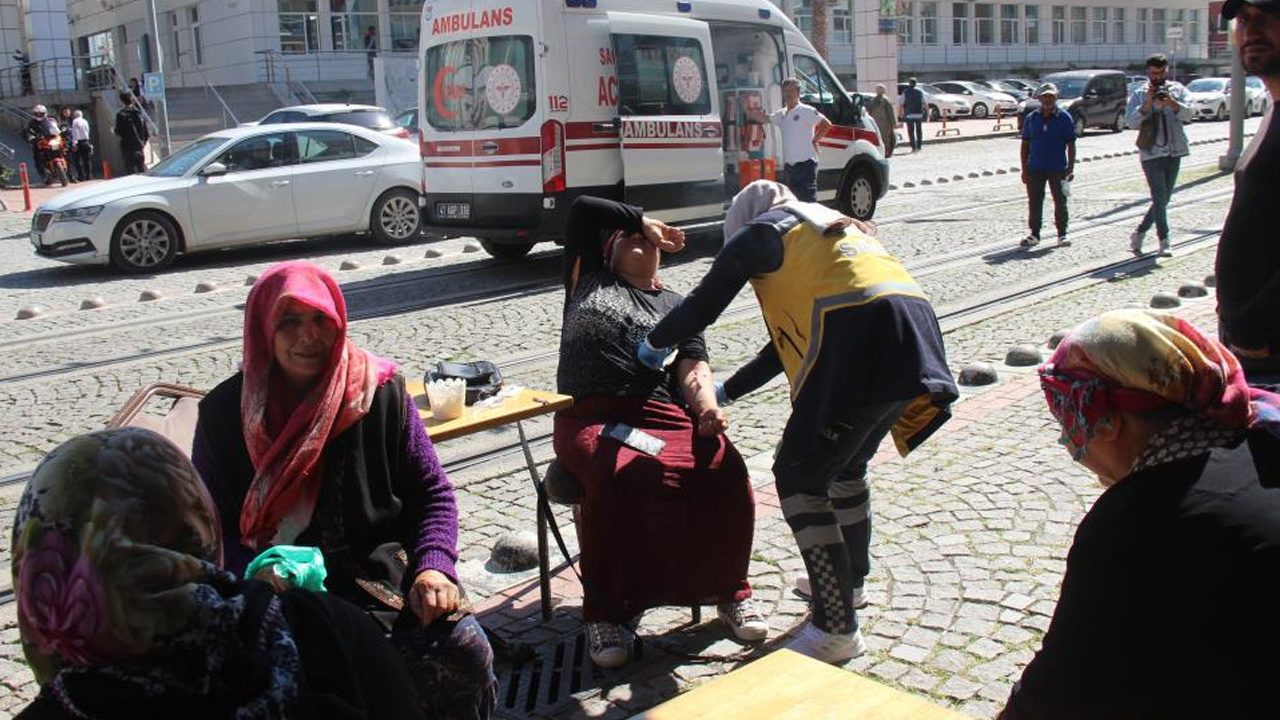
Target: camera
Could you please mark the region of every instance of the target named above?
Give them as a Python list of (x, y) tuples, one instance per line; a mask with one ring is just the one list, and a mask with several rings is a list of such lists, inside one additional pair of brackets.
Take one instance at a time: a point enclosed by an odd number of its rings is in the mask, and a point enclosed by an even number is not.
[(1169, 94), (1167, 90), (1162, 87), (1156, 90), (1154, 95), (1154, 99), (1159, 100), (1165, 100), (1169, 98)]

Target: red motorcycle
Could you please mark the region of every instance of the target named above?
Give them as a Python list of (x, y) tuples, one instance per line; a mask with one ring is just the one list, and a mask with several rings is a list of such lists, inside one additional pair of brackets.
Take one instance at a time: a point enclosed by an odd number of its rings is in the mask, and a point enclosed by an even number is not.
[(37, 141), (37, 146), (43, 158), (43, 165), (40, 169), (46, 185), (50, 185), (55, 177), (62, 187), (69, 185), (69, 168), (66, 157), (65, 144), (61, 135), (45, 136)]

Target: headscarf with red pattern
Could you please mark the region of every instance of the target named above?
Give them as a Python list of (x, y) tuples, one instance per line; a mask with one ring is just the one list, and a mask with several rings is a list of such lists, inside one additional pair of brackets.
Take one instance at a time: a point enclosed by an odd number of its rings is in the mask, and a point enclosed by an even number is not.
[[(241, 541), (259, 551), (275, 544), (290, 544), (310, 523), (319, 494), (325, 446), (367, 414), (374, 391), (394, 375), (397, 365), (358, 348), (347, 336), (346, 303), (336, 282), (324, 269), (306, 261), (290, 261), (273, 266), (257, 280), (248, 297), (245, 314), (241, 416), (245, 441), (255, 473), (240, 514)], [(291, 298), (324, 313), (335, 323), (338, 333), (325, 369), (301, 401), (295, 401), (275, 360), (273, 339), (283, 312)]]
[(1202, 334), (1195, 326), (1173, 315), (1139, 310), (1119, 310), (1102, 314), (1076, 327), (1060, 344), (1051, 358), (1038, 371), (1051, 413), (1062, 424), (1064, 440), (1079, 460), (1098, 427), (1117, 412), (1143, 412), (1174, 406), (1205, 415), (1228, 429), (1264, 428), (1280, 436), (1280, 396), (1248, 386), (1238, 360), (1222, 344)]

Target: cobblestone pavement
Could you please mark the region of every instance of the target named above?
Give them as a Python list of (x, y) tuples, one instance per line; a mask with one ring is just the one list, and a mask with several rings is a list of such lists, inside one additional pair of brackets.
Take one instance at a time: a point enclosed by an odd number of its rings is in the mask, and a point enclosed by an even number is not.
[[(944, 433), (904, 461), (882, 453), (874, 472), (877, 560), (871, 583), (873, 605), (862, 615), (872, 652), (849, 667), (981, 717), (991, 717), (1037, 643), (1054, 603), (1064, 555), (1076, 521), (1097, 493), (1091, 480), (1060, 451), (1029, 373), (1005, 368), (1001, 384), (968, 394)], [(299, 251), (280, 247), (213, 254), (157, 278), (119, 279), (101, 270), (61, 266), (31, 257), (22, 227), (1, 216), (0, 253), (7, 263), (0, 290), (0, 475), (28, 470), (43, 453), (70, 435), (99, 426), (138, 386), (161, 379), (208, 388), (234, 371), (245, 277)], [(1011, 201), (1021, 190), (1016, 175), (996, 174), (999, 163), (1016, 164), (1017, 142), (997, 137), (933, 148), (894, 161), (895, 182), (918, 182), (940, 173), (965, 173), (965, 180), (899, 189), (881, 204), (882, 238), (912, 264), (1000, 243), (982, 256), (919, 272), (939, 306), (964, 302), (978, 293), (1122, 256), (1145, 189), (1134, 156), (1103, 158), (1081, 166), (1072, 205), (1078, 232), (1071, 248), (1009, 252), (1022, 233), (1023, 204)], [(555, 358), (538, 357), (557, 346), (560, 307), (552, 258), (543, 267), (485, 264), (486, 271), (426, 281), (411, 292), (486, 291), (509, 283), (544, 283), (515, 293), (355, 322), (355, 341), (401, 361), (410, 378), (441, 357), (511, 359), (513, 381), (533, 387), (553, 387)], [(527, 477), (508, 459), (458, 474), (464, 576), (478, 598), (487, 600), (486, 623), (504, 639), (545, 644), (577, 631), (577, 590), (570, 581), (557, 582), (562, 603), (552, 624), (538, 623), (527, 587), (498, 592), (529, 574), (498, 575), (485, 568), (489, 549), (500, 534), (533, 528), (533, 510)], [(716, 621), (690, 627), (688, 609), (662, 609), (646, 614), (640, 630), (650, 651), (628, 671), (583, 681), (582, 690), (542, 709), (561, 717), (577, 714), (624, 716), (759, 653), (730, 641)], [(950, 331), (946, 339), (954, 369), (975, 360), (1000, 361), (1010, 344), (1041, 344), (1050, 333), (1100, 310), (1124, 305), (1205, 275), (1212, 265), (1212, 250), (1161, 261), (1118, 282), (1094, 286)], [(802, 566), (769, 489), (768, 460), (786, 415), (786, 389), (775, 383), (732, 407), (732, 437), (752, 463), (761, 498), (751, 578), (778, 634), (798, 624), (807, 608), (785, 588)], [(397, 250), (371, 249), (358, 237), (295, 246), (335, 271), (342, 259), (363, 259), (364, 268), (340, 273), (347, 292), (368, 286), (370, 308), (406, 293), (405, 288), (376, 290), (377, 282), (463, 267), (476, 258), (461, 239)], [(1171, 210), (1176, 242), (1220, 227), (1230, 181), (1204, 170), (1226, 146), (1219, 142), (1196, 145)], [(707, 334), (716, 370), (728, 370), (749, 358), (766, 340), (758, 319), (749, 311), (728, 317)], [(17, 648), (12, 604), (0, 606), (0, 720), (35, 691)], [(666, 283), (685, 291), (707, 270), (714, 247), (700, 247), (663, 272)], [(211, 341), (214, 345), (69, 373), (67, 361), (120, 360), (149, 348), (168, 350)], [(1081, 153), (1114, 154), (1132, 149), (1132, 133), (1085, 137)], [(506, 440), (498, 435), (441, 446), (445, 460)], [(13, 322), (10, 310), (39, 303), (52, 309), (45, 319)], [(73, 309), (88, 292), (110, 298), (110, 308), (81, 312)], [(17, 493), (0, 491), (0, 526), (8, 530)], [(1226, 135), (1222, 123), (1191, 126), (1193, 141)], [(1188, 317), (1205, 319), (1213, 312), (1212, 298), (1188, 302)], [(135, 295), (151, 285), (170, 295), (168, 300), (137, 304)], [(60, 370), (54, 377), (5, 381), (3, 377), (48, 369)], [(193, 285), (212, 278), (224, 289), (196, 296)], [(383, 267), (387, 253), (418, 260)], [(443, 248), (441, 258), (421, 259), (427, 248)], [(0, 565), (9, 563), (7, 542), (0, 542)], [(976, 165), (993, 174), (968, 178)], [(197, 319), (179, 316), (193, 310), (208, 311)], [(972, 205), (948, 216), (936, 211)]]

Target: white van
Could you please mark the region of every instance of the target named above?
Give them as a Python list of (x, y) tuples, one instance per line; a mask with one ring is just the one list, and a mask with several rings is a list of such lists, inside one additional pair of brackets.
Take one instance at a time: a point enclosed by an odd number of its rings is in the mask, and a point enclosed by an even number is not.
[(424, 229), (441, 234), (475, 236), (494, 257), (519, 257), (540, 241), (562, 239), (569, 206), (579, 195), (597, 195), (640, 205), (650, 215), (671, 223), (690, 224), (721, 219), (727, 203), (743, 183), (781, 166), (779, 137), (771, 127), (744, 123), (742, 105), (770, 111), (781, 107), (781, 81), (791, 75), (802, 81), (802, 101), (817, 107), (835, 126), (820, 145), (819, 198), (856, 217), (868, 219), (888, 187), (888, 169), (875, 123), (858, 107), (800, 31), (767, 0), (425, 0), (422, 14), (419, 113), (425, 189)]

